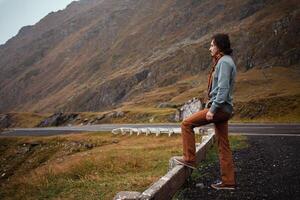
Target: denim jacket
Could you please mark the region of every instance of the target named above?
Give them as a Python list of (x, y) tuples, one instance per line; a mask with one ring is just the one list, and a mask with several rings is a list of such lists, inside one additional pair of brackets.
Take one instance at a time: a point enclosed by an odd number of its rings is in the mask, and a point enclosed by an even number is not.
[(232, 100), (233, 100), (232, 96), (233, 90), (236, 74), (236, 66), (231, 56), (227, 55), (223, 55), (225, 56), (221, 57), (216, 66), (215, 71), (213, 77), (211, 92), (209, 93), (210, 99), (208, 104), (210, 105), (210, 111), (215, 114), (217, 110), (220, 109), (231, 114), (233, 111), (233, 105)]

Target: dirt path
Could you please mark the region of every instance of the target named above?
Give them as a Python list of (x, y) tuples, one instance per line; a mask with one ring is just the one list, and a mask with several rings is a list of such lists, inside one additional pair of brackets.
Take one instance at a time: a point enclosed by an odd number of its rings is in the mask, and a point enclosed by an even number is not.
[(174, 199), (194, 200), (203, 199), (226, 199), (230, 200), (257, 199), (261, 200), (265, 199), (280, 200), (287, 200), (300, 199), (300, 137), (282, 137), (278, 136), (274, 137), (268, 136), (248, 136), (248, 141), (251, 147), (233, 152), (236, 166), (236, 173), (238, 188), (234, 191), (217, 191), (210, 188), (210, 184), (219, 177), (219, 162), (215, 163), (201, 170), (200, 173), (204, 173), (204, 176), (187, 181), (187, 182), (179, 193)]

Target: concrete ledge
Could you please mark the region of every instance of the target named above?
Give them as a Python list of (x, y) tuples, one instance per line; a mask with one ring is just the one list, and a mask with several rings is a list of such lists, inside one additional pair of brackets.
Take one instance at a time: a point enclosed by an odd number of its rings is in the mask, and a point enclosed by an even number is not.
[[(149, 188), (139, 195), (135, 192), (135, 196), (127, 196), (125, 192), (119, 193), (115, 196), (114, 200), (167, 200), (172, 198), (173, 196), (184, 183), (188, 177), (192, 174), (192, 170), (186, 167), (177, 164), (173, 159), (177, 157), (172, 157), (169, 162), (169, 170), (166, 175), (162, 177), (156, 182), (149, 187)], [(213, 129), (209, 129), (208, 134), (204, 139), (201, 144), (196, 144), (196, 150), (197, 164), (206, 158), (206, 153), (209, 147), (213, 145), (214, 141), (214, 137), (215, 135)], [(126, 192), (132, 194), (132, 192)]]

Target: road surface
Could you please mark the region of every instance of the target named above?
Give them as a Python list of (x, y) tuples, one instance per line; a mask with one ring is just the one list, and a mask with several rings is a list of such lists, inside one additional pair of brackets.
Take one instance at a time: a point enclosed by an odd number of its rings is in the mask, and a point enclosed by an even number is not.
[[(10, 129), (0, 133), (1, 136), (47, 136), (64, 134), (77, 133), (89, 131), (110, 131), (115, 128), (125, 127), (138, 128), (144, 128), (148, 127), (153, 128), (179, 128), (181, 125), (173, 123), (174, 124), (104, 124), (96, 125), (74, 126), (57, 127), (35, 128), (18, 128)], [(251, 135), (269, 135), (282, 136), (280, 135), (289, 136), (300, 136), (300, 123), (286, 124), (288, 123), (229, 123), (229, 134), (234, 135), (234, 134)], [(204, 128), (211, 128), (214, 126), (211, 124), (204, 126)]]

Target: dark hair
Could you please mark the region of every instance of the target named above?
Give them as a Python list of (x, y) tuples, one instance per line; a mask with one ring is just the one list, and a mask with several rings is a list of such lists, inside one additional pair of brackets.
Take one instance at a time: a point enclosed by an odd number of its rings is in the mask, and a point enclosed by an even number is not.
[(213, 40), (215, 45), (217, 46), (220, 51), (227, 55), (231, 55), (233, 51), (230, 46), (231, 46), (230, 44), (230, 40), (228, 34), (227, 34), (220, 33), (216, 34), (212, 37), (212, 41)]

